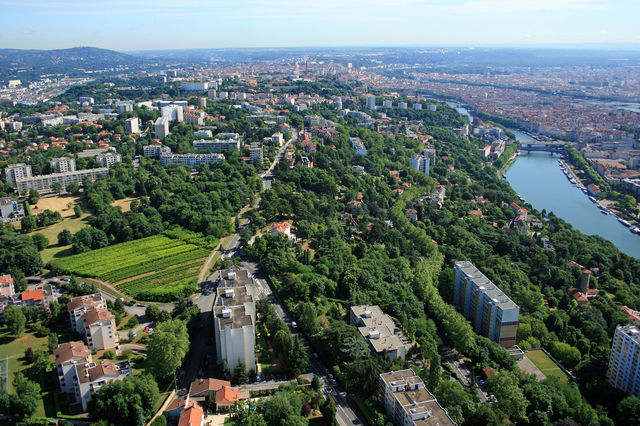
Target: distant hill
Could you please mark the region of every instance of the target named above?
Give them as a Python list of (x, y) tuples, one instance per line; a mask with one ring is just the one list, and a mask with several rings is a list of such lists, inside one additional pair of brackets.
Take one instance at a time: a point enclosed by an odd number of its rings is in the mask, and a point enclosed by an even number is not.
[(71, 49), (42, 50), (0, 49), (0, 80), (6, 80), (12, 78), (22, 79), (26, 81), (33, 80), (44, 74), (53, 74), (57, 73), (76, 74), (86, 71), (93, 71), (114, 68), (120, 66), (132, 66), (145, 64), (146, 59), (110, 50), (91, 47), (76, 47)]

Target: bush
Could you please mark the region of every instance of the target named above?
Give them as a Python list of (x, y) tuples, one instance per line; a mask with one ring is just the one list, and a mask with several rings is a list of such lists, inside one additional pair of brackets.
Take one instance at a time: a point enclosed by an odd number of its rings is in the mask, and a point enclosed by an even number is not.
[(111, 360), (115, 359), (115, 354), (113, 351), (109, 350), (108, 350), (104, 352), (102, 356), (103, 359)]
[(125, 326), (125, 328), (133, 328), (139, 325), (139, 321), (137, 317), (135, 316), (134, 316), (130, 318)]
[(42, 234), (40, 233), (35, 233), (35, 234), (31, 236), (33, 242), (38, 251), (41, 251), (47, 247), (48, 247), (49, 243), (48, 239)]

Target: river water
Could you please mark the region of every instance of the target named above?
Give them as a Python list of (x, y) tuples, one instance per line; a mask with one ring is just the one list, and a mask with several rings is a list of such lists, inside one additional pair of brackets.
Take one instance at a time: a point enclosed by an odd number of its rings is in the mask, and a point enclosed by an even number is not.
[[(603, 215), (595, 204), (577, 187), (572, 185), (561, 170), (558, 161), (559, 156), (541, 152), (522, 153), (506, 173), (507, 179), (513, 189), (535, 208), (540, 211), (544, 209), (555, 214), (582, 232), (589, 235), (597, 234), (609, 240), (625, 253), (636, 258), (640, 258), (640, 236), (630, 232), (628, 228), (619, 223), (614, 215)], [(532, 141), (531, 137), (521, 132), (513, 131), (519, 141)]]

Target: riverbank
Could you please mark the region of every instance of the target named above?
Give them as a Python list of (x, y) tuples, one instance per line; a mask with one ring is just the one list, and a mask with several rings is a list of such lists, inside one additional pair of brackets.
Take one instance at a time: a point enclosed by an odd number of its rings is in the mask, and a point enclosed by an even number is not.
[(520, 154), (506, 173), (507, 180), (514, 190), (536, 209), (540, 211), (552, 212), (570, 224), (575, 228), (587, 235), (599, 235), (613, 243), (617, 248), (631, 256), (640, 258), (640, 236), (632, 234), (629, 228), (620, 223), (614, 215), (603, 214), (599, 203), (592, 202), (579, 186), (573, 185), (562, 170), (558, 161), (561, 157), (556, 154), (551, 155), (547, 153), (533, 152)]

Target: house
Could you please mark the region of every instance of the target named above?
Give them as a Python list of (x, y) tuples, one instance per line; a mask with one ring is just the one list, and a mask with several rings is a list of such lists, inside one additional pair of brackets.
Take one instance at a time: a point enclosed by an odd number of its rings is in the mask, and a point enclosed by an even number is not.
[(15, 294), (14, 287), (14, 282), (12, 276), (8, 275), (2, 275), (4, 276), (0, 276), (0, 295), (3, 296), (10, 297), (14, 295)]
[(206, 379), (197, 379), (190, 385), (189, 394), (192, 398), (199, 397), (206, 397), (206, 395), (212, 393), (214, 394), (220, 390), (225, 386), (231, 386), (231, 383), (229, 381), (210, 378)]
[(412, 209), (408, 209), (406, 210), (405, 211), (405, 217), (411, 221), (414, 222), (418, 220), (417, 211), (418, 210)]
[(620, 308), (627, 316), (630, 321), (637, 326), (640, 326), (640, 312), (632, 309), (625, 305)]
[(183, 410), (182, 411), (179, 418), (178, 426), (203, 426), (204, 424), (203, 409), (194, 401), (191, 405)]
[(528, 210), (520, 206), (515, 203), (511, 203), (510, 205), (516, 216), (521, 215), (522, 215), (524, 220), (527, 220)]
[(26, 290), (21, 293), (22, 306), (44, 306), (44, 294), (42, 288), (37, 290)]
[(222, 389), (216, 392), (216, 411), (227, 410), (233, 407), (240, 399), (240, 394), (239, 389), (228, 386), (223, 386)]
[(292, 234), (291, 230), (291, 226), (292, 225), (287, 222), (283, 222), (279, 223), (273, 223), (269, 231), (270, 234), (277, 234), (282, 233), (286, 235), (293, 242), (295, 242), (296, 238), (294, 234)]

